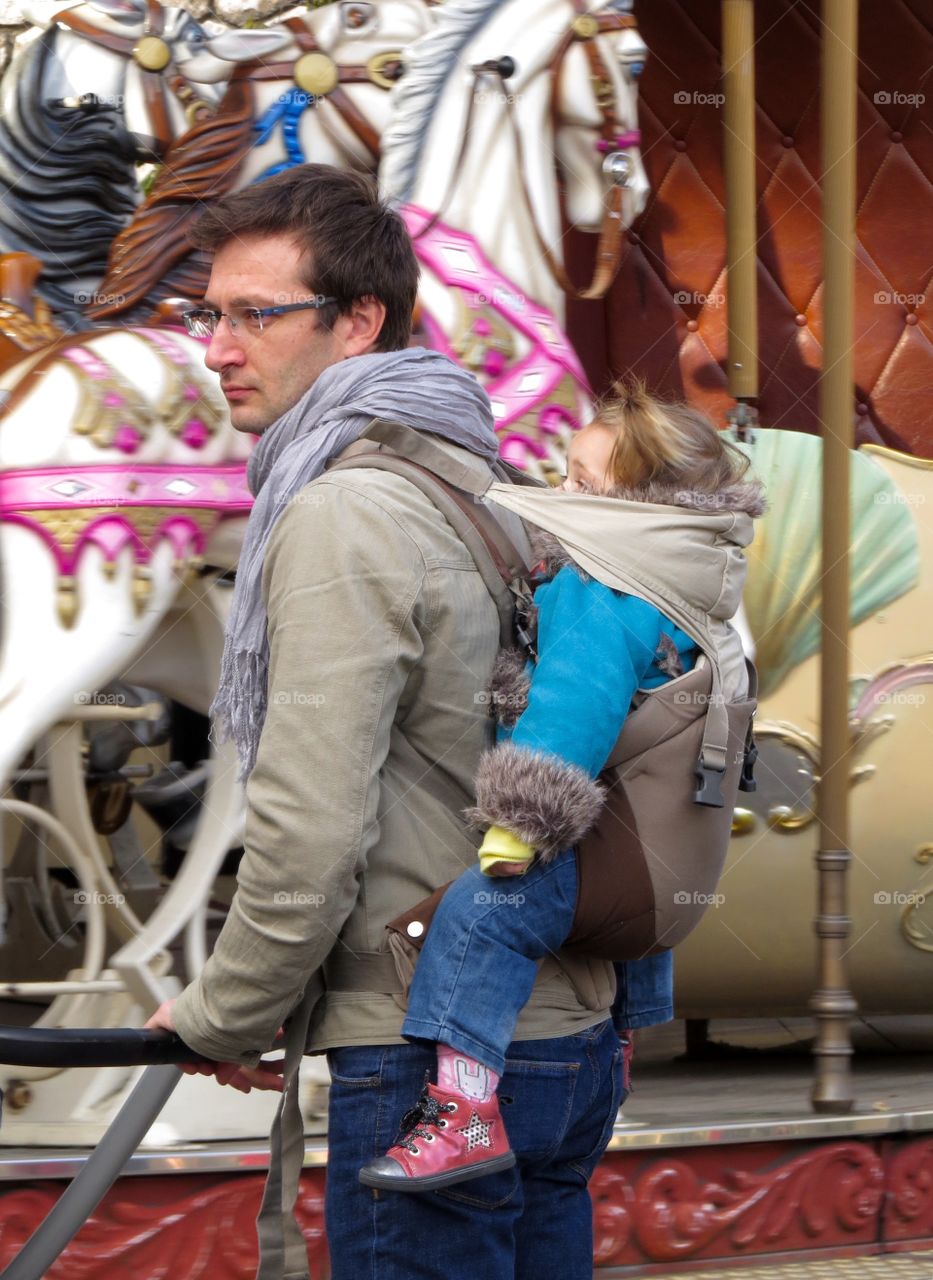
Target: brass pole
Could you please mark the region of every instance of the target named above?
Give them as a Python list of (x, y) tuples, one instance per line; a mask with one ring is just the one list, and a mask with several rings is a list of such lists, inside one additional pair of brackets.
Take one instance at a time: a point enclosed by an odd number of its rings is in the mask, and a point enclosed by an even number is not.
[(815, 923), (819, 955), (818, 987), (810, 1003), (817, 1019), (816, 1071), (811, 1103), (816, 1111), (842, 1113), (852, 1108), (850, 1020), (857, 1006), (848, 988), (844, 959), (851, 922), (847, 912), (847, 873), (850, 860), (848, 824), (848, 780), (851, 739), (848, 710), (849, 630), (850, 453), (853, 443), (853, 374), (856, 160), (856, 96), (857, 0), (823, 0), (822, 107), (822, 158), (824, 306), (824, 345), (819, 399), (823, 441), (822, 495), (821, 778), (819, 790), (818, 913)]
[(724, 164), (726, 205), (728, 368), (728, 389), (739, 405), (728, 415), (742, 437), (744, 428), (755, 420), (754, 404), (758, 395), (757, 272), (756, 224), (754, 0), (722, 0), (722, 49), (724, 101)]

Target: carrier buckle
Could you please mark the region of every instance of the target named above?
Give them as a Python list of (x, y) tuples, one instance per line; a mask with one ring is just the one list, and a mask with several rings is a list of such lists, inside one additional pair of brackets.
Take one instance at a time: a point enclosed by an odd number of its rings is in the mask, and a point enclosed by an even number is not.
[(694, 793), (694, 802), (711, 807), (724, 807), (725, 802), (722, 792), (722, 781), (726, 771), (725, 767), (719, 768), (703, 764), (702, 755), (697, 763), (695, 770), (695, 776), (699, 785)]
[(529, 584), (523, 580), (519, 583), (514, 583), (510, 586), (514, 599), (514, 635), (526, 659), (535, 663), (539, 660), (536, 649), (537, 635), (537, 612)]
[(753, 773), (758, 754), (758, 747), (752, 739), (746, 746), (741, 774), (738, 786), (742, 792), (755, 792), (757, 788), (757, 782)]

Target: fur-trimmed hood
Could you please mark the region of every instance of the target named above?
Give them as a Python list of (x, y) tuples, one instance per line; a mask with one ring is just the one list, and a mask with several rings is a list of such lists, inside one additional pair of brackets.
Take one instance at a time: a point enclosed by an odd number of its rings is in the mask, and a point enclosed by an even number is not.
[(736, 511), (745, 513), (754, 519), (761, 516), (767, 508), (761, 484), (755, 481), (737, 481), (715, 493), (706, 493), (691, 489), (652, 482), (640, 487), (617, 486), (607, 492), (606, 496), (627, 501), (656, 505), (673, 506), (695, 511), (712, 512)]
[[(715, 494), (711, 494), (654, 483), (639, 487), (615, 486), (603, 496), (655, 506), (673, 506), (695, 511), (742, 511), (754, 519), (760, 516), (768, 509), (761, 485), (753, 481), (739, 481)], [(583, 571), (559, 539), (553, 534), (542, 528), (533, 528), (529, 531), (532, 550), (546, 577), (553, 577), (563, 567), (571, 565)]]
[(705, 618), (728, 621), (737, 611), (748, 566), (741, 550), (751, 542), (754, 533), (752, 517), (764, 508), (759, 485), (740, 481), (716, 496), (655, 485), (636, 491), (617, 490), (613, 495), (586, 494), (499, 484), (492, 485), (485, 496), (518, 514), (544, 536), (544, 558), (554, 570), (568, 560), (605, 585), (648, 598), (682, 626), (688, 619), (670, 611), (679, 601), (698, 624)]

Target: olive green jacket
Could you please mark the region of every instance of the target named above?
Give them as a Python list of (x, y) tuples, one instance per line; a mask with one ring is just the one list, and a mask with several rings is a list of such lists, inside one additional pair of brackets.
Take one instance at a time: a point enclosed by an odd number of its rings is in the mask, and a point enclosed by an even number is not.
[[(245, 849), (231, 911), (203, 973), (177, 998), (173, 1015), (181, 1038), (210, 1059), (254, 1064), (306, 990), (320, 992), (308, 1043), (310, 1052), (344, 1045), (399, 1043), (404, 999), (385, 945), (385, 924), (473, 863), (479, 836), (467, 830), (461, 812), (473, 802), (472, 782), (480, 754), (493, 740), (485, 693), (499, 641), (499, 616), (467, 549), (431, 501), (409, 481), (391, 473), (365, 468), (324, 474), (300, 491), (278, 521), (268, 543), (263, 578), (270, 644), (268, 712), (254, 769), (248, 781)], [(576, 957), (546, 960), (516, 1029), (518, 1039), (571, 1035), (607, 1017), (614, 987), (611, 965)], [(486, 463), (445, 441), (449, 455), (487, 475)], [(502, 514), (503, 524), (521, 538), (514, 516)]]

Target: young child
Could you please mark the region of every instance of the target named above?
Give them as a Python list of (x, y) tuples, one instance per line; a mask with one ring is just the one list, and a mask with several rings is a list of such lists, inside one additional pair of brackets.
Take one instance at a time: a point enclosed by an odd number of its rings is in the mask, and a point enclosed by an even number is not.
[[(542, 958), (559, 950), (572, 928), (577, 888), (575, 845), (596, 823), (604, 794), (596, 781), (617, 740), (637, 690), (649, 690), (693, 668), (700, 651), (696, 643), (649, 601), (612, 589), (581, 571), (555, 537), (542, 538), (545, 556), (534, 598), (537, 615), (537, 662), (528, 664), (515, 650), (500, 654), (493, 675), (493, 700), (498, 712), (497, 745), (482, 757), (477, 777), (477, 805), (467, 816), (486, 831), (477, 863), (448, 888), (435, 914), (414, 973), (402, 1032), (407, 1038), (437, 1042), (437, 1078), (403, 1119), (397, 1144), (360, 1171), (365, 1185), (403, 1191), (433, 1190), (509, 1167), (515, 1162), (500, 1115), (496, 1090), (520, 1011), (530, 995)], [(749, 463), (706, 418), (684, 405), (662, 404), (639, 385), (602, 403), (593, 422), (575, 435), (569, 450), (565, 490), (703, 511), (762, 512), (760, 486), (743, 478)], [(689, 601), (695, 567), (686, 555), (677, 587)], [(625, 537), (625, 512), (620, 511), (618, 537)]]

